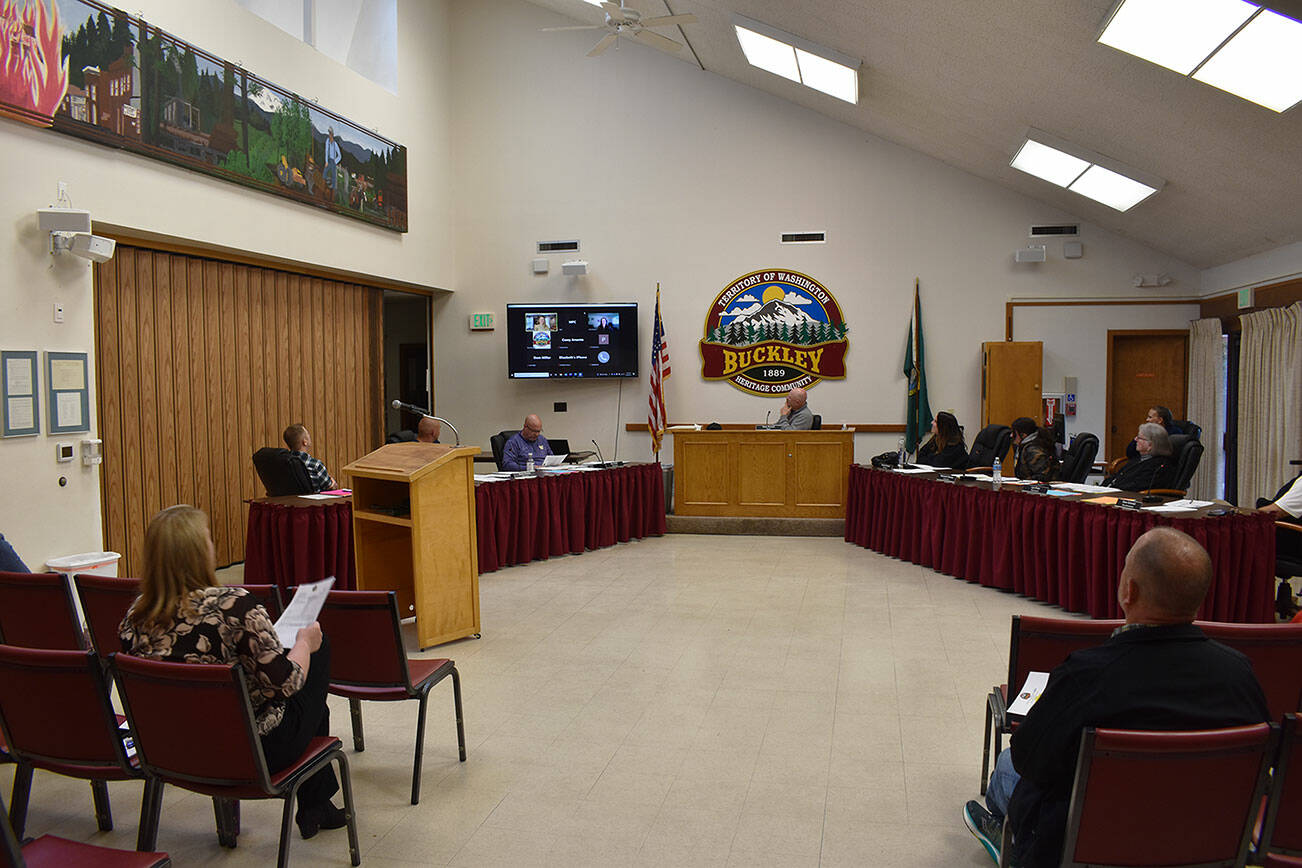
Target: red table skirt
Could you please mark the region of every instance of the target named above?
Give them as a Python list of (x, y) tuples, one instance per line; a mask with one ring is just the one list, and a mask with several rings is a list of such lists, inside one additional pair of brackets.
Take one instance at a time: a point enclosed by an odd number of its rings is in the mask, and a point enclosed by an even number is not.
[(1271, 516), (1259, 513), (1193, 518), (1134, 511), (1013, 491), (997, 491), (936, 481), (854, 465), (850, 471), (845, 541), (985, 586), (1009, 590), (1097, 618), (1122, 618), (1115, 591), (1126, 553), (1140, 534), (1157, 525), (1171, 526), (1191, 535), (1207, 549), (1213, 562), (1214, 578), (1199, 619), (1231, 622), (1274, 622), (1275, 527)]
[(479, 573), (568, 553), (574, 554), (652, 535), (663, 535), (666, 529), (663, 472), (658, 462), (597, 471), (569, 473), (481, 484), (476, 489)]
[(353, 549), (351, 504), (347, 501), (324, 502), (310, 506), (290, 506), (253, 500), (250, 505), (244, 569), (245, 583), (272, 583), (285, 588), (334, 576), (336, 589), (349, 590), (356, 588), (355, 563)]

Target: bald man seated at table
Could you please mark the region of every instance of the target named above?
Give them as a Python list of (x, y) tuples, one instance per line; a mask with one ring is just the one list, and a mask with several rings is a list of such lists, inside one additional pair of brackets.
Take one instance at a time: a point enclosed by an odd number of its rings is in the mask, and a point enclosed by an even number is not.
[(536, 466), (542, 466), (545, 458), (552, 453), (550, 446), (542, 433), (543, 428), (540, 418), (533, 413), (525, 418), (522, 430), (511, 437), (503, 447), (503, 469), (509, 471), (522, 471), (527, 469), (528, 459), (532, 457)]
[(441, 432), (441, 423), (436, 419), (430, 416), (422, 416), (418, 424), (416, 432), (416, 439), (419, 442), (430, 443), (438, 443)]
[(782, 430), (811, 430), (813, 425), (813, 415), (807, 404), (807, 394), (805, 389), (798, 387), (794, 387), (789, 392), (779, 414), (779, 418), (773, 427)]

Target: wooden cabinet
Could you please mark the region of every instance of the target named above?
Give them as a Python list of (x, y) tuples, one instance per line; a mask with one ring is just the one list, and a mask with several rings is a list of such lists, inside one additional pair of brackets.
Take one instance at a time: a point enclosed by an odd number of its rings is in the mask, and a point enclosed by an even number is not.
[(1009, 342), (986, 342), (982, 344), (981, 428), (991, 424), (1007, 425), (1020, 416), (1028, 417), (1043, 425), (1042, 383), (1043, 345), (1041, 341), (1013, 341)]
[(480, 633), (476, 517), (472, 459), (480, 449), (411, 442), (386, 445), (343, 468), (350, 476), (353, 490), (353, 526), (358, 590), (396, 590), (401, 616), (416, 616), (418, 644), (422, 649)]
[(854, 458), (853, 431), (830, 430), (810, 431), (673, 431), (674, 441), (674, 510), (677, 515), (791, 517), (844, 517), (849, 470)]

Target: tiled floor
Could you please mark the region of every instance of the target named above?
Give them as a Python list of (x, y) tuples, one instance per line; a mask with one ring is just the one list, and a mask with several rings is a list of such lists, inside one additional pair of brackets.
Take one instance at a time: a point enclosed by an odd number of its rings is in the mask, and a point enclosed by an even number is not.
[[(350, 755), (364, 865), (749, 866), (980, 866), (992, 864), (959, 820), (961, 803), (977, 796), (985, 693), (1005, 672), (1010, 614), (1064, 614), (1055, 608), (950, 578), (833, 539), (670, 535), (481, 576), (483, 639), (452, 643), (426, 655), (454, 657), (463, 676), (468, 762), (457, 763), (450, 681), (439, 686), (431, 700), (421, 805), (408, 805), (416, 703), (366, 704), (367, 751)], [(270, 865), (275, 859), (279, 804), (246, 802), (238, 850), (217, 847), (210, 800), (169, 788), (158, 841), (177, 864)], [(134, 845), (141, 784), (110, 784), (117, 827), (112, 833), (96, 833), (88, 785), (38, 772), (27, 830), (128, 848)], [(291, 858), (297, 865), (348, 864), (343, 830), (292, 841)], [(347, 703), (331, 699), (334, 729), (349, 746)], [(0, 767), (0, 782), (7, 794), (13, 767)]]

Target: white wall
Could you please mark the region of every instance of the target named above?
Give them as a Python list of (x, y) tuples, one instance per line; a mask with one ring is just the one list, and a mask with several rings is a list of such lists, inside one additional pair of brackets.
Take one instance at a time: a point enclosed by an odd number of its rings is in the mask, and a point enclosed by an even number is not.
[(1206, 270), (1202, 274), (1202, 289), (1205, 294), (1217, 294), (1249, 286), (1256, 286), (1268, 284), (1302, 275), (1302, 242), (1297, 242)]
[[(903, 350), (915, 276), (921, 279), (931, 404), (956, 409), (962, 422), (978, 415), (980, 342), (1004, 337), (1004, 303), (1011, 297), (1126, 297), (1135, 273), (1170, 273), (1175, 281), (1159, 293), (1178, 296), (1197, 292), (1200, 274), (1189, 265), (1084, 223), (1084, 259), (1064, 261), (1059, 242), (1050, 242), (1048, 263), (1017, 266), (1011, 258), (1033, 222), (1079, 219), (761, 92), (699, 70), (639, 45), (624, 45), (595, 60), (583, 57), (593, 40), (590, 33), (539, 33), (537, 28), (566, 22), (531, 4), (503, 2), (455, 4), (452, 11), (458, 270), (458, 293), (436, 303), (438, 411), (462, 425), (463, 441), (485, 445), (491, 432), (517, 424), (526, 411), (539, 411), (549, 432), (579, 442), (595, 435), (608, 453), (618, 427), (646, 419), (646, 376), (623, 387), (611, 382), (507, 380), (503, 332), (469, 333), (465, 318), (476, 309), (503, 312), (506, 302), (553, 300), (634, 300), (642, 303), (642, 346), (647, 347), (655, 285), (661, 282), (673, 373), (665, 385), (671, 420), (761, 421), (774, 404), (724, 384), (701, 381), (698, 348), (709, 303), (734, 277), (767, 266), (791, 268), (816, 277), (838, 298), (850, 327), (847, 380), (823, 382), (812, 390), (809, 404), (829, 422), (902, 422), (904, 409)], [(592, 271), (586, 279), (563, 278), (556, 256), (549, 277), (533, 277), (527, 269), (537, 240), (578, 237)], [(793, 248), (777, 244), (780, 231), (826, 229), (828, 244)], [(649, 436), (620, 432), (620, 457), (648, 458)], [(897, 435), (860, 435), (859, 458), (893, 447)], [(553, 400), (570, 404), (564, 417), (551, 412)]]
[[(129, 7), (152, 23), (221, 57), (239, 62), (254, 72), (409, 147), (409, 234), (402, 235), (133, 155), (0, 119), (0, 263), (0, 348), (78, 351), (94, 352), (92, 285), (89, 266), (81, 260), (51, 259), (37, 230), (35, 210), (54, 201), (57, 180), (68, 181), (75, 206), (89, 209), (100, 222), (433, 286), (452, 286), (456, 282), (449, 230), (452, 222), (447, 2), (403, 3), (400, 10), (400, 89), (395, 96), (226, 0), (138, 0)], [(51, 556), (100, 549), (102, 541), (98, 471), (54, 463), (54, 442), (74, 438), (41, 436), (0, 442), (0, 528), (34, 569)], [(50, 305), (57, 300), (65, 306), (65, 323), (53, 324)], [(56, 484), (61, 473), (70, 481), (65, 488)]]
[(1014, 338), (1018, 340), (1040, 340), (1044, 342), (1042, 386), (1045, 393), (1062, 392), (1064, 377), (1077, 377), (1077, 416), (1064, 419), (1067, 438), (1083, 431), (1099, 436), (1101, 453), (1106, 446), (1107, 364), (1107, 334), (1108, 330), (1187, 329), (1190, 322), (1199, 317), (1199, 306), (1195, 304), (1160, 305), (1039, 307), (1028, 306), (1015, 308)]

